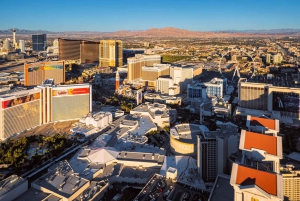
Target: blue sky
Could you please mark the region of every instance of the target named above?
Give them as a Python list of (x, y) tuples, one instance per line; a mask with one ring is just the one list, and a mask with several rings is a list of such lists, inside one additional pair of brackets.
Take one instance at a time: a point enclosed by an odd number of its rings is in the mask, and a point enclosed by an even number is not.
[(236, 30), (247, 30), (252, 29), (256, 30), (265, 29), (300, 28), (300, 0), (193, 0), (89, 0), (0, 0), (0, 29), (8, 29), (14, 27), (21, 29), (59, 31), (107, 31), (130, 30), (142, 30), (153, 28), (173, 27), (197, 31)]

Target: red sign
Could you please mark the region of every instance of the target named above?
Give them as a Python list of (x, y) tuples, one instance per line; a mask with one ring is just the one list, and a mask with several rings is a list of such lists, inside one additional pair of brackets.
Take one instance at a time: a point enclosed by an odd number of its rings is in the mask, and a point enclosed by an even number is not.
[(53, 96), (57, 96), (72, 95), (87, 94), (89, 93), (89, 88), (71, 88), (71, 89), (55, 90), (53, 90)]
[(30, 94), (16, 98), (8, 100), (2, 102), (2, 108), (8, 108), (18, 105), (29, 102), (40, 99), (40, 93), (36, 93), (34, 94)]

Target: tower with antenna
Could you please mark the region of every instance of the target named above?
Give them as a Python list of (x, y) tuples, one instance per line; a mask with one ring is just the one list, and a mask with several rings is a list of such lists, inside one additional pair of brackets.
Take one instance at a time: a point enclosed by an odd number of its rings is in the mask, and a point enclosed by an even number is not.
[(16, 31), (18, 31), (14, 28), (12, 28), (13, 40), (13, 46), (15, 49), (17, 45), (16, 44)]

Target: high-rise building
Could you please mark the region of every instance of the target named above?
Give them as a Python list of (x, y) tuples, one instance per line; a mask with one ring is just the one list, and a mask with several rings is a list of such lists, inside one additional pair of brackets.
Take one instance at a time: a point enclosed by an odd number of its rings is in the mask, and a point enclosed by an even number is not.
[(295, 166), (293, 165), (286, 164), (285, 167), (281, 167), (281, 172), (283, 180), (283, 193), (286, 198), (286, 200), (291, 201), (296, 201), (300, 200), (300, 191), (299, 193), (300, 185), (300, 171), (299, 169), (295, 169)]
[(4, 45), (3, 46), (6, 51), (9, 51), (11, 46), (10, 45), (10, 40), (6, 39), (4, 41)]
[(25, 52), (25, 41), (23, 40), (19, 40), (19, 47), (21, 51), (21, 52)]
[(80, 50), (80, 57), (81, 63), (98, 63), (99, 61), (99, 42), (89, 41), (81, 41)]
[[(235, 127), (223, 125), (220, 130), (214, 131), (202, 131), (202, 135), (200, 141), (199, 138), (197, 143), (201, 143), (200, 149), (202, 150), (197, 154), (198, 158), (201, 162), (201, 170), (202, 178), (207, 181), (214, 181), (218, 174), (224, 174), (229, 171), (228, 160), (229, 156), (238, 151), (238, 129)], [(199, 153), (201, 154), (199, 157)]]
[(206, 99), (207, 93), (206, 94), (206, 89), (207, 87), (202, 83), (197, 83), (193, 85), (189, 84), (187, 90), (187, 98), (190, 99), (197, 98)]
[(169, 89), (173, 86), (173, 82), (172, 78), (167, 78), (161, 77), (157, 79), (156, 87), (156, 91), (162, 94), (166, 94), (169, 95)]
[(123, 50), (122, 41), (120, 40), (100, 40), (99, 49), (99, 66), (102, 67), (119, 67), (123, 65)]
[(15, 92), (11, 94), (0, 95), (0, 139), (4, 140), (9, 137), (26, 129), (40, 125), (42, 122), (42, 98), (41, 100), (42, 92), (40, 89), (30, 89), (32, 90), (27, 90)]
[(240, 81), (238, 90), (239, 100), (239, 106), (243, 108), (246, 108), (260, 110), (267, 110), (268, 102), (268, 92), (267, 85), (265, 84), (255, 83), (245, 82), (241, 82)]
[[(234, 201), (246, 200), (257, 201), (261, 200), (268, 201), (266, 200), (275, 201), (282, 201), (284, 197), (283, 195), (282, 176), (280, 175), (279, 160), (282, 159), (282, 137), (277, 136), (277, 132), (267, 130), (260, 133), (258, 133), (242, 130), (241, 134), (239, 147), (242, 152), (242, 158), (240, 162), (233, 163), (232, 168), (230, 184), (234, 187)], [(275, 125), (277, 120), (255, 117), (256, 125)], [(248, 121), (251, 121), (251, 116)]]
[(61, 84), (65, 82), (65, 66), (63, 61), (59, 61), (55, 62), (51, 62), (47, 62), (31, 63), (29, 64), (25, 63), (24, 66), (24, 85), (27, 86), (33, 86), (42, 84), (44, 80), (49, 79), (54, 79), (54, 84)]
[(17, 47), (16, 38), (16, 32), (17, 30), (16, 29), (12, 29), (13, 37), (13, 47), (16, 48)]
[(54, 83), (50, 80), (46, 80), (43, 84), (38, 86), (33, 89), (20, 91), (2, 95), (0, 97), (0, 139), (4, 140), (13, 135), (21, 132), (26, 129), (50, 122), (66, 120), (78, 119), (92, 111), (92, 86), (88, 84), (64, 85), (53, 85), (47, 83)]
[(59, 41), (60, 40), (57, 39), (53, 40), (53, 47), (59, 47)]
[(144, 86), (151, 87), (155, 87), (156, 85), (157, 78), (161, 76), (169, 76), (169, 70), (171, 65), (169, 64), (153, 64), (155, 65), (148, 67), (150, 66), (143, 66), (142, 69), (142, 80), (144, 84)]
[(269, 64), (271, 63), (271, 54), (266, 54), (266, 63)]
[(223, 97), (223, 84), (212, 83), (210, 82), (205, 82), (207, 83), (203, 83), (206, 87), (206, 92), (208, 96), (212, 96)]
[(33, 51), (37, 51), (36, 52), (40, 51), (44, 51), (46, 50), (47, 42), (46, 34), (35, 34), (33, 35), (32, 36), (32, 47)]
[(255, 114), (250, 112), (257, 110), (262, 114), (267, 113), (274, 118), (279, 119), (282, 123), (293, 124), (293, 119), (300, 120), (299, 109), (299, 105), (300, 93), (299, 89), (295, 88), (274, 86), (270, 84), (258, 83), (244, 82), (240, 82), (238, 90), (239, 90), (239, 105), (236, 111), (236, 115), (245, 116), (248, 114)]
[(149, 67), (154, 65), (155, 64), (160, 64), (161, 62), (161, 56), (159, 55), (148, 55), (136, 54), (135, 57), (130, 57), (127, 59), (128, 67), (128, 72), (127, 81), (130, 82), (142, 79), (142, 68), (143, 66), (147, 66)]
[(276, 64), (280, 64), (281, 63), (283, 58), (281, 54), (279, 53), (273, 56), (273, 63)]
[(63, 60), (67, 61), (71, 63), (80, 63), (80, 48), (81, 40), (64, 39), (60, 38), (58, 39), (59, 51), (59, 60)]
[(181, 67), (173, 66), (171, 67), (170, 68), (170, 76), (173, 78), (174, 84), (180, 85), (180, 91), (183, 92), (187, 90), (188, 84), (192, 84), (193, 79), (194, 75), (194, 67), (190, 66)]

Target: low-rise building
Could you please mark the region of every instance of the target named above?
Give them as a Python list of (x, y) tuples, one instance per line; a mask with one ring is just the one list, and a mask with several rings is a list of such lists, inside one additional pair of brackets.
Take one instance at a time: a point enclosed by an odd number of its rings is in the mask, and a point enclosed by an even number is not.
[(147, 104), (142, 104), (138, 106), (130, 111), (130, 114), (141, 114), (147, 116), (159, 127), (163, 128), (167, 126), (169, 126), (175, 123), (177, 114), (177, 111), (174, 109), (168, 109), (166, 105), (157, 103), (145, 103)]

